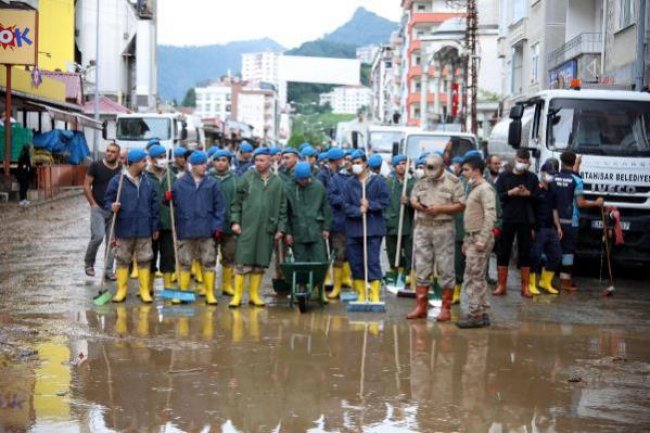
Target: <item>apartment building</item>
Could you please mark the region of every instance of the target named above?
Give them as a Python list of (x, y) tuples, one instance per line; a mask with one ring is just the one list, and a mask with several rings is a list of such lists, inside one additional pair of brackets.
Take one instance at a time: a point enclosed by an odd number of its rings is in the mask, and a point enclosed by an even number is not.
[(232, 107), (231, 101), (232, 95), (232, 89), (230, 83), (220, 81), (212, 84), (206, 87), (198, 87), (195, 89), (196, 93), (196, 108), (195, 115), (201, 118), (215, 118), (223, 122), (230, 118)]
[(364, 86), (343, 86), (334, 88), (331, 92), (320, 95), (320, 106), (329, 103), (332, 108), (333, 113), (338, 114), (356, 114), (360, 109), (365, 108), (369, 109), (372, 101), (372, 90)]

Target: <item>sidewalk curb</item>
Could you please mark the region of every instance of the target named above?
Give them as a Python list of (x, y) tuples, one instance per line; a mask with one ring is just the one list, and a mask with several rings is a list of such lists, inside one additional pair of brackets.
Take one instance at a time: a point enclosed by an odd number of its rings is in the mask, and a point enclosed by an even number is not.
[(9, 203), (0, 205), (0, 221), (10, 217), (15, 214), (27, 212), (31, 210), (37, 210), (42, 207), (53, 203), (70, 199), (80, 196), (84, 194), (83, 188), (75, 188), (75, 189), (59, 194), (52, 198), (45, 200), (31, 203), (26, 207), (22, 207), (17, 203)]

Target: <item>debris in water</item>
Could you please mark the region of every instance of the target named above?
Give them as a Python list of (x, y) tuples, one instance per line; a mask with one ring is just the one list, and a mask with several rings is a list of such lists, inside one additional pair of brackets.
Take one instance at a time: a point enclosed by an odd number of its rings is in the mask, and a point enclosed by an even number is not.
[(568, 380), (568, 382), (573, 383), (577, 383), (582, 382), (582, 378), (578, 377), (570, 377)]

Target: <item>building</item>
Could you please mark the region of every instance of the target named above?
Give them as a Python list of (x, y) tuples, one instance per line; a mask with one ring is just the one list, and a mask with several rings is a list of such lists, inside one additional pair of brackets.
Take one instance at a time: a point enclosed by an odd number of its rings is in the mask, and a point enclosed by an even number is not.
[(373, 45), (366, 46), (357, 48), (356, 53), (356, 58), (360, 60), (362, 64), (368, 64), (368, 65), (372, 64), (376, 54), (380, 49), (377, 45)]
[[(641, 13), (641, 0), (560, 0), (552, 2), (537, 1), (530, 4), (526, 0), (501, 1), (502, 12), (499, 25), (499, 54), (502, 60), (502, 88), (504, 112), (515, 103), (531, 96), (540, 90), (569, 87), (573, 79), (580, 79), (585, 86), (606, 86), (619, 89), (633, 89), (642, 76), (644, 84), (648, 82), (649, 65), (647, 52), (648, 34), (639, 26)], [(648, 28), (648, 9), (644, 15), (644, 25)], [(643, 32), (642, 45), (637, 44), (639, 32)]]
[(399, 110), (394, 96), (399, 94), (399, 87), (397, 83), (395, 70), (399, 69), (395, 61), (395, 57), (394, 53), (397, 48), (392, 45), (384, 45), (376, 53), (371, 65), (370, 80), (372, 101), (369, 114), (371, 118), (381, 124), (386, 124), (399, 123), (398, 119), (394, 118), (393, 114)]
[[(104, 0), (100, 2), (100, 15), (98, 24), (97, 19), (97, 0), (76, 0), (76, 7), (75, 29), (77, 54), (75, 61), (78, 68), (86, 75), (85, 90), (87, 95), (93, 95), (97, 76), (97, 58), (99, 62), (99, 93), (128, 108), (140, 112), (155, 111), (158, 103), (158, 88), (156, 20), (157, 0)], [(100, 40), (99, 57), (96, 52), (97, 36)]]
[(280, 78), (280, 63), (283, 56), (283, 52), (267, 51), (266, 52), (250, 53), (246, 53), (242, 54), (242, 79), (245, 81), (252, 81), (270, 83), (274, 85), (278, 90), (280, 101), (286, 101), (287, 97), (287, 83)]
[(198, 87), (195, 89), (196, 93), (196, 110), (195, 114), (201, 118), (214, 118), (218, 119), (222, 122), (230, 118), (232, 107), (231, 101), (232, 95), (232, 89), (230, 83), (221, 81), (205, 87)]
[(334, 88), (331, 92), (320, 95), (320, 105), (330, 104), (332, 108), (333, 113), (338, 114), (355, 114), (362, 108), (370, 108), (372, 101), (372, 90), (364, 86), (343, 86)]

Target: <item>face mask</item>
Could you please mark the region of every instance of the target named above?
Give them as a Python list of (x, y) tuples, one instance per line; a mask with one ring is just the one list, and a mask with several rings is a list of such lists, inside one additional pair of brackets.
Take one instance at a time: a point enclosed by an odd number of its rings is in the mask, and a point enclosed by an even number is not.
[(425, 169), (420, 168), (416, 169), (414, 174), (415, 178), (420, 179), (424, 177), (424, 170)]
[(355, 164), (352, 166), (352, 170), (355, 175), (358, 175), (362, 173), (363, 171), (363, 166), (360, 164)]
[(550, 184), (551, 183), (553, 183), (555, 178), (554, 176), (549, 174), (545, 174), (544, 177), (545, 181)]
[(526, 163), (520, 162), (516, 162), (515, 165), (515, 170), (519, 172), (524, 172), (526, 169), (527, 171), (528, 166)]
[(158, 168), (165, 168), (167, 165), (167, 160), (165, 159), (156, 159), (154, 163), (154, 165)]

